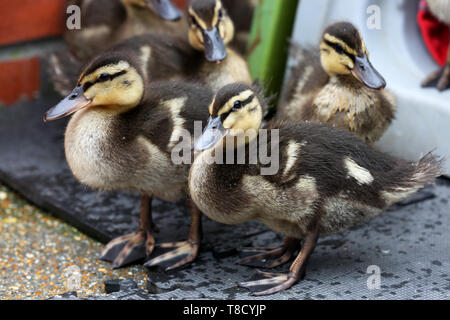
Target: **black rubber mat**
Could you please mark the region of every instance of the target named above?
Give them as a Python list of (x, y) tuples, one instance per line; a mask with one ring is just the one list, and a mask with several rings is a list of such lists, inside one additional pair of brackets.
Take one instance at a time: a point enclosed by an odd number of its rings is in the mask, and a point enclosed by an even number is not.
[[(344, 234), (321, 238), (315, 252), (311, 258), (306, 278), (289, 290), (269, 297), (275, 299), (450, 299), (450, 214), (449, 210), (450, 190), (448, 182), (441, 180), (433, 190), (436, 198), (394, 208), (380, 217)], [(43, 113), (58, 100), (52, 99), (20, 104), (10, 108), (0, 108), (0, 180), (19, 192), (32, 202), (67, 221), (89, 235), (104, 242), (112, 238), (135, 230), (137, 226), (138, 196), (133, 194), (93, 192), (78, 183), (73, 177), (66, 163), (63, 148), (63, 136), (66, 122), (62, 120), (46, 124), (42, 120)], [(225, 226), (204, 218), (204, 246), (199, 258), (192, 266), (169, 274), (149, 272), (149, 294), (139, 296), (151, 299), (249, 299), (248, 291), (236, 287), (236, 282), (249, 280), (255, 272), (251, 268), (235, 264), (237, 246), (274, 246), (282, 242), (282, 237), (268, 230), (259, 223), (249, 223), (237, 226)], [(183, 204), (170, 204), (155, 200), (153, 206), (155, 221), (161, 230), (156, 236), (158, 241), (171, 241), (185, 239), (189, 225), (189, 215)], [(378, 266), (381, 272), (381, 289), (370, 289), (367, 285), (369, 266)], [(289, 266), (285, 265), (275, 271), (285, 272)], [(115, 298), (137, 298), (133, 294)]]

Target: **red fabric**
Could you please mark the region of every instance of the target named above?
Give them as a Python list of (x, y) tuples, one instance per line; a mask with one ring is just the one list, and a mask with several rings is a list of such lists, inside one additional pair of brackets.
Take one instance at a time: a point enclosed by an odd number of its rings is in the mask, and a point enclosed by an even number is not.
[(449, 45), (449, 27), (438, 20), (428, 9), (427, 5), (426, 0), (421, 0), (420, 4), (420, 8), (417, 16), (417, 20), (425, 43), (429, 51), (436, 62), (441, 66), (445, 65), (447, 58), (447, 53)]

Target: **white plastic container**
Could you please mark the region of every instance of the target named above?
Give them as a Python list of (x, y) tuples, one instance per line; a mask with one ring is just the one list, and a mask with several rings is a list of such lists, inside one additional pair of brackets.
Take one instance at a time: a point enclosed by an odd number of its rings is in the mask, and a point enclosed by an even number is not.
[[(349, 21), (356, 25), (360, 30), (370, 54), (371, 61), (375, 67), (386, 79), (389, 88), (397, 97), (397, 112), (396, 119), (380, 141), (374, 147), (390, 154), (410, 160), (416, 161), (427, 152), (432, 151), (447, 158), (446, 171), (450, 176), (450, 90), (441, 93), (435, 89), (423, 89), (420, 85), (423, 79), (432, 72), (438, 69), (438, 65), (434, 62), (423, 43), (416, 19), (419, 0), (300, 0), (292, 39), (304, 47), (318, 46), (322, 32), (328, 24), (341, 20)], [(379, 7), (380, 29), (369, 28), (368, 20), (374, 13)]]

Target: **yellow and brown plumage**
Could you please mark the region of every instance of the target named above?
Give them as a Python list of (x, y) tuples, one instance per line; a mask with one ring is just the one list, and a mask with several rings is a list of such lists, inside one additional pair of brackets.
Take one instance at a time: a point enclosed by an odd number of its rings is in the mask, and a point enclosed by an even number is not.
[[(442, 174), (442, 160), (430, 154), (415, 164), (378, 152), (348, 132), (324, 124), (306, 123), (273, 122), (268, 126), (267, 139), (259, 133), (264, 106), (264, 98), (249, 86), (242, 84), (231, 84), (220, 90), (215, 96), (209, 109), (210, 115), (209, 122), (201, 137), (196, 141), (195, 150), (199, 152), (191, 168), (189, 178), (189, 188), (192, 199), (201, 211), (212, 219), (225, 224), (236, 224), (255, 219), (287, 237), (283, 247), (269, 251), (255, 250), (256, 255), (240, 262), (246, 263), (259, 261), (263, 267), (274, 267), (288, 261), (302, 242), (302, 247), (288, 274), (264, 274), (265, 280), (240, 284), (255, 291), (257, 295), (271, 294), (288, 288), (304, 276), (307, 261), (315, 246), (319, 236), (341, 232), (374, 218), (393, 204), (406, 198)], [(260, 150), (275, 150), (269, 163), (261, 158)], [(240, 160), (239, 154), (244, 156), (245, 161)]]
[(134, 36), (151, 32), (174, 33), (183, 34), (185, 29), (185, 22), (181, 18), (181, 12), (173, 6), (170, 0), (162, 0), (158, 8), (154, 5), (158, 1), (148, 0), (68, 0), (67, 5), (77, 5), (81, 10), (81, 29), (67, 30), (64, 35), (64, 39), (68, 46), (70, 52), (79, 60), (83, 62), (87, 62), (97, 54), (117, 43)]
[[(251, 78), (247, 63), (243, 57), (233, 50), (227, 47), (234, 35), (233, 23), (225, 11), (220, 14), (223, 9), (220, 0), (192, 0), (188, 10), (190, 15), (188, 32), (181, 36), (176, 34), (150, 33), (133, 37), (123, 41), (108, 49), (105, 53), (109, 54), (118, 51), (134, 52), (143, 59), (148, 77), (146, 81), (168, 80), (181, 79), (198, 82), (206, 85), (215, 91), (228, 83), (237, 82), (251, 83)], [(63, 95), (68, 95), (76, 84), (77, 76), (81, 71), (80, 63), (73, 59), (62, 59), (52, 56), (51, 73), (55, 86)]]
[[(151, 198), (155, 197), (172, 202), (186, 198), (189, 164), (177, 164), (172, 161), (172, 151), (179, 146), (180, 139), (185, 132), (192, 138), (194, 130), (194, 121), (205, 122), (212, 93), (208, 88), (200, 85), (181, 82), (146, 82), (146, 66), (138, 52), (115, 51), (98, 57), (88, 64), (79, 79), (76, 88), (63, 101), (47, 112), (44, 119), (48, 121), (55, 120), (73, 114), (66, 129), (64, 146), (67, 161), (72, 172), (79, 182), (97, 190), (126, 190), (138, 192), (142, 195), (139, 229), (135, 233), (115, 239), (108, 244), (102, 254), (102, 258), (113, 263), (114, 267), (120, 267), (143, 259), (150, 255), (156, 245), (152, 233), (154, 227), (151, 217)], [(190, 262), (197, 256), (200, 240), (200, 212), (191, 204), (192, 224), (188, 241), (163, 245), (174, 250), (150, 261), (150, 266), (168, 261), (173, 264), (167, 269), (175, 268)], [(186, 149), (190, 156), (191, 142), (187, 141)]]
[(345, 22), (340, 22), (329, 26), (323, 34), (321, 43), (320, 51), (296, 49), (300, 61), (293, 69), (279, 106), (278, 118), (290, 121), (310, 121), (318, 123), (326, 123), (351, 132), (365, 142), (371, 144), (378, 140), (387, 129), (395, 117), (396, 105), (395, 98), (390, 92), (383, 90), (386, 84), (383, 78), (373, 67), (368, 58), (368, 52), (359, 31), (352, 24)]
[(81, 10), (81, 29), (67, 30), (64, 34), (64, 38), (69, 50), (56, 52), (51, 55), (49, 63), (49, 73), (56, 90), (64, 96), (70, 93), (77, 81), (77, 77), (83, 69), (84, 65), (90, 61), (94, 56), (127, 39), (150, 32), (183, 36), (186, 32), (186, 22), (181, 19), (181, 12), (168, 0), (159, 1), (153, 0), (68, 0), (67, 6), (77, 5)]

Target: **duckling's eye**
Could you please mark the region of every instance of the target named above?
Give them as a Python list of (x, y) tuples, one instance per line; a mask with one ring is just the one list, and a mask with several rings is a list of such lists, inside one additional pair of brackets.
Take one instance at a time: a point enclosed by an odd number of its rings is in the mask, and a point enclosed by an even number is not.
[(242, 102), (240, 101), (236, 101), (233, 106), (232, 110), (235, 111), (240, 109), (241, 107), (242, 109)]
[(344, 49), (342, 45), (340, 44), (335, 44), (334, 49), (335, 47), (336, 52), (339, 54), (343, 54), (345, 50)]
[(196, 26), (194, 27), (200, 28), (200, 26), (197, 20), (194, 16), (192, 16), (190, 17), (192, 25)]
[(219, 9), (218, 14), (219, 19), (222, 19), (223, 17), (223, 10), (221, 9)]
[(107, 73), (103, 73), (98, 77), (97, 81), (100, 82), (104, 82), (110, 80), (110, 75)]

